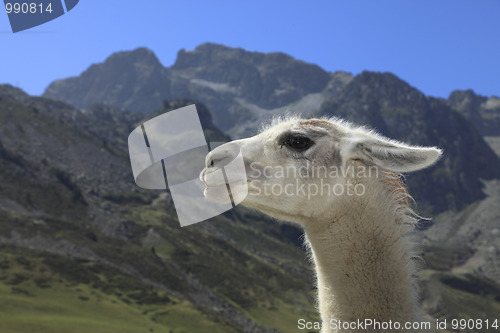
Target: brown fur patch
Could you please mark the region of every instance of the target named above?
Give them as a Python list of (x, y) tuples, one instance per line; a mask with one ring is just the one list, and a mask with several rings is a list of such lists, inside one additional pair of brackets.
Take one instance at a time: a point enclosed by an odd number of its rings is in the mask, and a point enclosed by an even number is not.
[(329, 121), (322, 119), (308, 119), (300, 121), (301, 126), (302, 125), (309, 125), (313, 126), (322, 127), (328, 129), (332, 128), (332, 126), (333, 124)]
[(312, 118), (314, 119), (310, 119), (302, 120), (300, 121), (300, 125), (306, 128), (309, 127), (319, 127), (325, 129), (329, 131), (333, 134), (338, 137), (340, 137), (345, 133), (342, 133), (336, 125), (330, 121), (324, 119), (320, 119)]
[(403, 204), (410, 208), (410, 199), (409, 201), (410, 196), (408, 191), (406, 187), (403, 182), (403, 177), (401, 173), (389, 171), (384, 171), (384, 178), (383, 182), (386, 186), (390, 194), (394, 196), (400, 204)]

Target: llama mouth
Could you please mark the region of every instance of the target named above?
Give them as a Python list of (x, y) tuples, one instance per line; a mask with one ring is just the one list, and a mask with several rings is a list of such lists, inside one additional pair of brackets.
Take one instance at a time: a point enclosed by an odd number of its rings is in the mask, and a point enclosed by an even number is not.
[(201, 172), (199, 176), (200, 181), (206, 186), (204, 187), (212, 187), (227, 186), (227, 184), (224, 177), (221, 177), (222, 174), (221, 169), (208, 168), (204, 168)]
[(201, 172), (199, 178), (202, 183), (207, 187), (226, 187), (238, 185), (242, 185), (250, 182), (245, 175), (236, 174), (232, 174), (228, 175), (223, 169), (219, 168), (204, 168)]
[(231, 187), (234, 187), (240, 185), (249, 184), (250, 182), (250, 180), (243, 181), (237, 181), (229, 183), (227, 182), (212, 183), (208, 183), (202, 180), (203, 184), (204, 184), (205, 188), (228, 188), (229, 191)]
[[(236, 177), (239, 175), (231, 174), (227, 174), (218, 168), (205, 168), (200, 174), (200, 179), (204, 186), (203, 195), (210, 201), (221, 204), (231, 204), (234, 206), (242, 202), (246, 197), (248, 193), (248, 185), (249, 181), (246, 176), (242, 177)], [(240, 173), (239, 176), (243, 176)]]

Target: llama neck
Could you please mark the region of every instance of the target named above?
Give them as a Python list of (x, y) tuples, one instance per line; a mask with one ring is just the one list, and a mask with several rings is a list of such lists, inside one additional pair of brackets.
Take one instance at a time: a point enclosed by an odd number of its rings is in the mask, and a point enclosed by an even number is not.
[[(313, 221), (305, 224), (306, 237), (309, 242), (317, 274), (319, 308), (324, 326), (333, 319), (342, 322), (368, 319), (374, 319), (381, 322), (398, 321), (402, 323), (417, 320), (418, 307), (416, 300), (416, 293), (413, 279), (414, 265), (411, 259), (410, 244), (403, 236), (409, 229), (404, 223), (405, 216), (398, 201), (387, 197), (381, 184), (371, 184), (364, 196), (350, 200), (344, 209), (338, 209), (333, 216), (324, 221)], [(321, 332), (331, 332), (336, 330), (325, 329)]]

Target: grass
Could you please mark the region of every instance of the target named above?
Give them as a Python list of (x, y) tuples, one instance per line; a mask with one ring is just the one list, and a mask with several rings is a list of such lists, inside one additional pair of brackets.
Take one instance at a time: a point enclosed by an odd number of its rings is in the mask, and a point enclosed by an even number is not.
[[(39, 253), (21, 248), (2, 246), (1, 250), (2, 256), (0, 263), (0, 325), (2, 333), (19, 332), (49, 332), (53, 333), (66, 332), (95, 332), (99, 333), (124, 332), (159, 332), (236, 333), (235, 329), (185, 300), (181, 300), (162, 291), (145, 288), (131, 278), (109, 269), (83, 263), (59, 256)], [(251, 286), (246, 290), (255, 291), (255, 295), (249, 292), (248, 297), (257, 297), (260, 301), (247, 309), (242, 308), (245, 299), (239, 299), (239, 304), (225, 297), (232, 304), (244, 312), (247, 316), (264, 325), (275, 328), (280, 332), (296, 332), (297, 320), (304, 317), (308, 320), (315, 316), (315, 310), (307, 305), (310, 300), (300, 294), (289, 291), (279, 297), (267, 293), (265, 287)], [(221, 291), (232, 296), (232, 289)]]
[[(95, 205), (93, 194), (86, 195), (76, 178), (64, 165), (54, 165), (45, 155), (33, 156), (41, 163), (33, 163), (32, 156), (13, 148), (12, 144), (29, 146), (34, 133), (63, 147), (84, 143), (107, 149), (108, 131), (113, 128), (112, 122), (103, 122), (94, 136), (78, 130), (81, 126), (93, 125), (93, 121), (75, 127), (68, 119), (65, 105), (42, 99), (30, 107), (11, 101), (0, 102), (0, 122), (10, 134), (0, 145), (0, 170), (9, 170), (0, 174), (0, 193), (24, 207), (27, 212), (9, 212), (0, 210), (0, 234), (9, 239), (13, 231), (35, 250), (2, 244), (0, 248), (0, 332), (147, 332), (151, 329), (155, 332), (236, 332), (223, 321), (228, 319), (209, 308), (198, 308), (189, 301), (176, 298), (160, 289), (158, 284), (188, 297), (191, 287), (184, 276), (190, 276), (258, 323), (276, 328), (282, 332), (292, 332), (301, 313), (315, 316), (313, 296), (309, 295), (311, 287), (306, 281), (309, 267), (303, 252), (293, 244), (279, 237), (280, 229), (278, 225), (260, 221), (260, 217), (247, 218), (245, 211), (234, 212), (188, 228), (180, 228), (173, 207), (162, 200), (154, 201), (159, 192), (147, 191), (128, 193), (112, 187), (103, 191), (98, 199), (107, 201), (108, 211), (120, 221), (129, 222), (130, 232), (111, 236), (92, 221)], [(67, 257), (46, 252), (54, 249), (53, 244), (63, 240), (69, 243)], [(78, 249), (87, 250), (103, 260), (96, 260), (81, 254)], [(145, 241), (150, 229), (156, 233), (149, 243)], [(293, 266), (298, 274), (289, 274), (286, 268)], [(145, 279), (157, 283), (156, 287), (146, 284)], [(212, 128), (209, 137), (220, 135)], [(126, 157), (126, 151), (119, 151), (117, 155)]]
[[(284, 267), (270, 263), (260, 257), (259, 252), (287, 266), (299, 267), (307, 272), (310, 268), (303, 251), (290, 242), (283, 242), (266, 235), (261, 229), (273, 229), (277, 233), (280, 229), (278, 224), (267, 224), (260, 222), (250, 223), (238, 222), (247, 211), (236, 211), (232, 217), (220, 216), (204, 223), (210, 223), (210, 227), (218, 231), (209, 233), (202, 224), (180, 229), (178, 222), (160, 206), (136, 206), (126, 211), (122, 217), (134, 221), (145, 229), (152, 228), (162, 238), (153, 240), (154, 254), (160, 258), (171, 260), (189, 274), (256, 322), (276, 329), (280, 332), (293, 332), (297, 327), (297, 319), (304, 318), (310, 320), (317, 316), (314, 306), (314, 296), (311, 291), (311, 286), (304, 283), (303, 277), (289, 275)], [(143, 250), (151, 252), (149, 245)], [(245, 248), (239, 245), (245, 243)]]
[(298, 327), (298, 319), (304, 319), (311, 322), (320, 321), (320, 319), (317, 313), (314, 309), (308, 307), (304, 307), (308, 300), (301, 294), (298, 294), (288, 295), (292, 301), (285, 302), (281, 300), (276, 300), (273, 302), (256, 307), (247, 312), (248, 316), (268, 327), (272, 327), (280, 332), (299, 332)]
[[(47, 332), (54, 333), (73, 332), (77, 333), (84, 332), (102, 333), (173, 332), (177, 333), (186, 332), (212, 332), (231, 333), (236, 331), (217, 321), (196, 308), (190, 302), (179, 300), (165, 293), (160, 297), (153, 298), (153, 302), (145, 302), (143, 298), (136, 299), (137, 292), (123, 290), (109, 290), (91, 287), (93, 283), (80, 283), (62, 276), (47, 266), (44, 259), (29, 257), (27, 253), (8, 253), (3, 248), (2, 254), (0, 284), (0, 325), (2, 333), (14, 333)], [(106, 282), (110, 277), (101, 275), (102, 282)], [(133, 284), (127, 283), (129, 287), (133, 288)]]
[(142, 314), (138, 309), (134, 309), (122, 302), (117, 302), (109, 297), (104, 298), (100, 295), (82, 296), (90, 293), (67, 288), (61, 285), (52, 287), (45, 290), (41, 289), (27, 288), (28, 295), (12, 292), (12, 287), (0, 284), (0, 296), (2, 300), (0, 307), (0, 319), (3, 327), (1, 332), (50, 332), (54, 333), (63, 332), (147, 332), (151, 328), (158, 332), (169, 332), (166, 328), (161, 327)]
[[(43, 235), (56, 234), (61, 238), (90, 249), (100, 256), (116, 262), (132, 262), (134, 267), (141, 275), (184, 294), (189, 287), (177, 272), (164, 266), (160, 258), (170, 260), (256, 322), (275, 328), (280, 332), (290, 332), (301, 317), (309, 318), (315, 315), (313, 296), (305, 297), (311, 286), (305, 284), (301, 277), (288, 275), (286, 269), (268, 262), (251, 251), (238, 245), (243, 243), (270, 255), (283, 264), (301, 266), (308, 265), (301, 250), (290, 243), (279, 243), (271, 237), (259, 235), (251, 225), (240, 226), (224, 217), (211, 221), (211, 225), (220, 229), (216, 237), (200, 226), (181, 229), (176, 221), (162, 208), (137, 203), (128, 206), (122, 217), (132, 218), (137, 224), (134, 239), (126, 241), (107, 237), (94, 228), (90, 229), (83, 224), (43, 217), (46, 223), (36, 228)], [(167, 327), (175, 332), (231, 332), (235, 330), (205, 309), (199, 309), (187, 301), (180, 301), (162, 291), (146, 285), (137, 277), (98, 263), (3, 245), (0, 249), (1, 256), (0, 265), (0, 297), (2, 301), (0, 321), (4, 323), (6, 332), (56, 332), (67, 330), (78, 332), (72, 326), (80, 327), (82, 322), (88, 322), (86, 329), (92, 328), (92, 332), (129, 332), (118, 325), (125, 325), (140, 333), (140, 327), (149, 327), (161, 332), (156, 326)], [(9, 215), (0, 225), (13, 227), (23, 233), (33, 229), (32, 221), (9, 222)], [(147, 246), (142, 241), (151, 227), (161, 237), (153, 246)], [(236, 240), (237, 245), (227, 241), (226, 237)], [(91, 230), (95, 236), (91, 239), (86, 236)], [(303, 262), (293, 259), (301, 257)]]
[(41, 289), (34, 286), (23, 285), (23, 292), (15, 291), (21, 288), (0, 284), (0, 319), (3, 333), (38, 332), (63, 333), (67, 332), (84, 333), (107, 333), (118, 332), (122, 333), (155, 332), (201, 332), (234, 332), (234, 330), (214, 321), (187, 302), (183, 302), (164, 306), (140, 306), (128, 304), (114, 296), (109, 295), (93, 290), (85, 285), (78, 285), (70, 288), (62, 283), (57, 283), (46, 289)]
[[(438, 318), (442, 322), (445, 318), (449, 324), (452, 319), (488, 319), (491, 321), (495, 319), (500, 319), (500, 296), (500, 290), (494, 282), (482, 281), (467, 275), (459, 275), (446, 272), (438, 272), (431, 270), (424, 270), (419, 273), (422, 283), (422, 291), (425, 307), (434, 318)], [(491, 329), (489, 330), (484, 329), (475, 331), (471, 330), (459, 331), (462, 332), (498, 332), (498, 330)], [(448, 327), (449, 331), (445, 332), (451, 332), (451, 327)]]
[[(286, 291), (290, 289), (301, 290), (308, 287), (298, 278), (288, 276), (284, 270), (278, 266), (272, 265), (246, 249), (242, 248), (239, 244), (243, 244), (264, 253), (272, 253), (273, 258), (289, 265), (299, 265), (305, 269), (309, 269), (304, 253), (293, 245), (279, 242), (256, 231), (255, 226), (241, 225), (222, 216), (210, 221), (211, 225), (218, 230), (218, 237), (206, 232), (200, 225), (182, 229), (178, 227), (178, 222), (169, 218), (161, 208), (155, 210), (150, 207), (137, 207), (127, 213), (125, 217), (146, 228), (153, 227), (155, 231), (161, 235), (162, 240), (153, 247), (157, 256), (173, 260), (205, 285), (215, 290), (222, 296), (234, 302), (244, 308), (255, 306), (257, 300), (269, 297), (283, 298)], [(230, 239), (235, 242), (229, 242), (225, 239)]]
[(152, 317), (159, 323), (172, 327), (173, 332), (184, 333), (190, 333), (194, 332), (199, 333), (210, 333), (214, 332), (227, 333), (237, 332), (236, 330), (216, 321), (212, 321), (208, 315), (202, 314), (192, 307), (184, 303), (182, 303), (175, 307), (166, 307), (161, 311), (156, 312)]

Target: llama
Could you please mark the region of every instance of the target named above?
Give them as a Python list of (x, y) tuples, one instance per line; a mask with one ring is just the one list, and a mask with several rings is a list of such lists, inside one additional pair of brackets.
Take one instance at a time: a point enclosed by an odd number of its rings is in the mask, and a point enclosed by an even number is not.
[[(442, 152), (438, 148), (411, 146), (385, 138), (372, 131), (335, 119), (306, 119), (293, 118), (278, 120), (255, 136), (221, 145), (207, 155), (205, 168), (199, 176), (205, 184), (205, 197), (216, 202), (222, 202), (229, 187), (234, 197), (244, 190), (248, 192), (242, 204), (281, 220), (297, 223), (304, 229), (307, 247), (310, 251), (317, 278), (318, 308), (322, 322), (321, 332), (377, 332), (382, 330), (375, 322), (395, 332), (413, 331), (404, 325), (408, 322), (422, 321), (424, 317), (418, 305), (416, 286), (414, 255), (411, 244), (405, 235), (413, 228), (417, 217), (409, 206), (409, 196), (401, 180), (401, 172), (410, 172), (426, 168), (438, 160)], [(221, 184), (212, 176), (214, 172), (235, 158), (241, 151), (246, 169), (241, 183)]]

